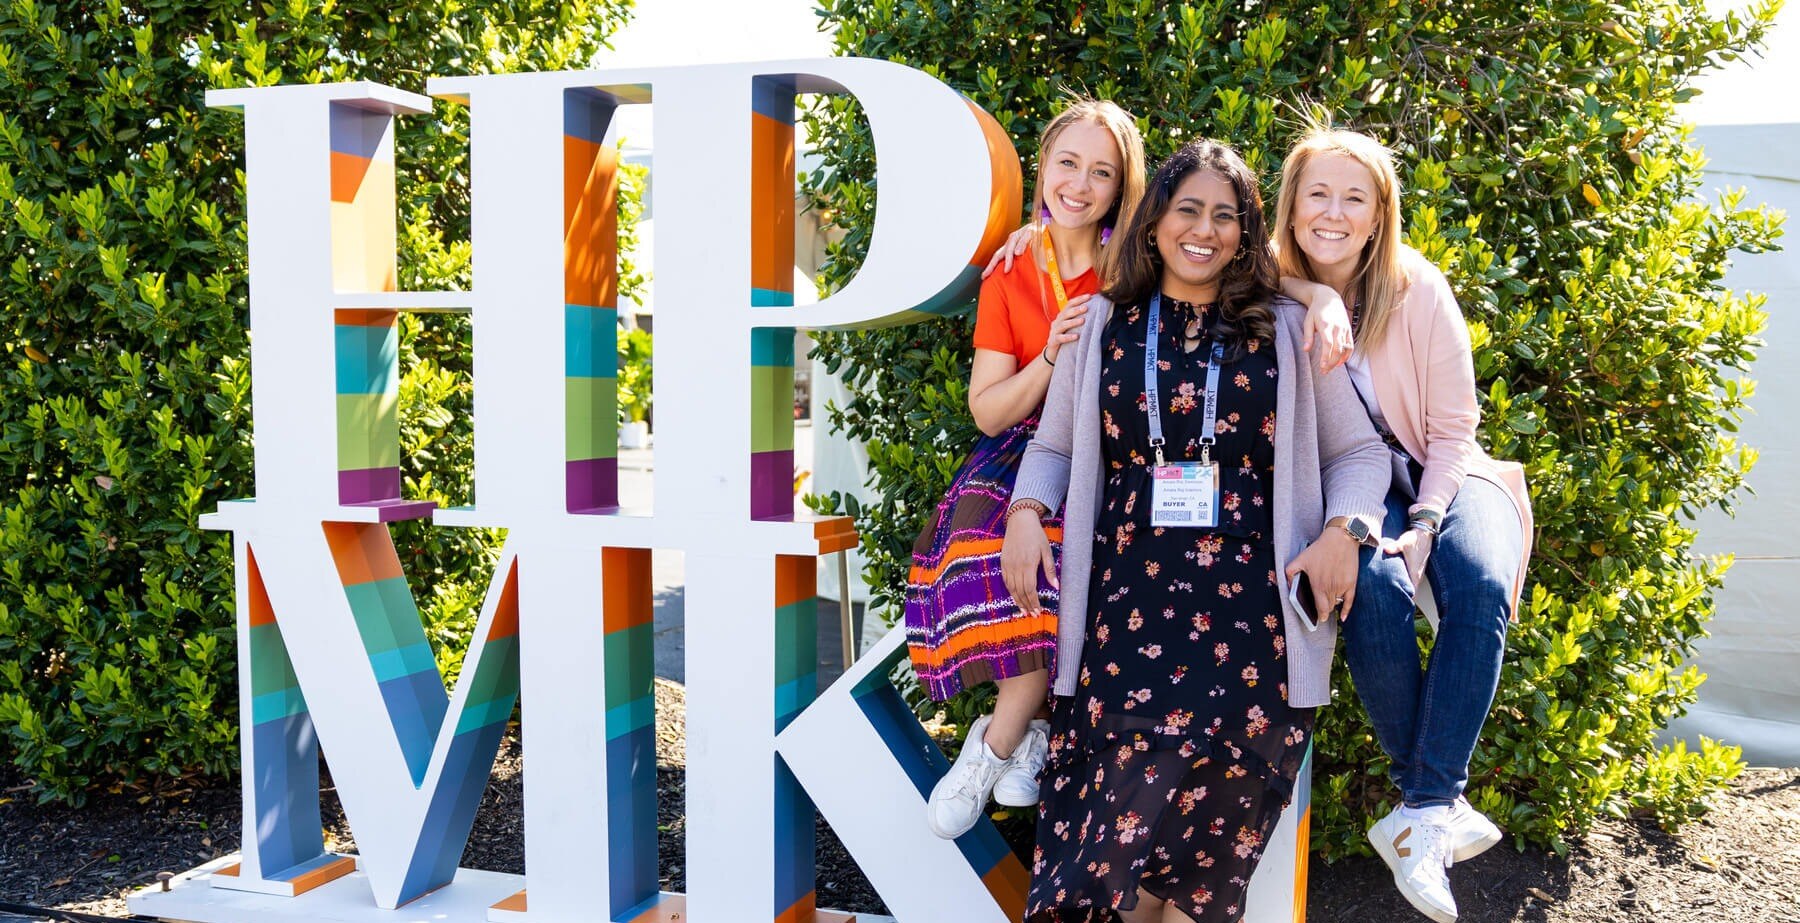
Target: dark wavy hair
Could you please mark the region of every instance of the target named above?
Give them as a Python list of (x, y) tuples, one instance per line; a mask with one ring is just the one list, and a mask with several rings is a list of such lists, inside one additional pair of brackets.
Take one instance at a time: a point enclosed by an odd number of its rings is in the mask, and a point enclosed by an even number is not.
[(1252, 338), (1273, 344), (1275, 318), (1269, 303), (1279, 289), (1279, 276), (1255, 175), (1232, 147), (1203, 138), (1186, 144), (1171, 156), (1155, 172), (1118, 245), (1116, 277), (1104, 294), (1116, 305), (1145, 304), (1160, 290), (1164, 268), (1159, 254), (1149, 241), (1150, 234), (1169, 208), (1176, 188), (1192, 173), (1206, 169), (1227, 180), (1236, 194), (1241, 234), (1237, 252), (1221, 273), (1216, 333), (1226, 345), (1229, 358), (1238, 358)]

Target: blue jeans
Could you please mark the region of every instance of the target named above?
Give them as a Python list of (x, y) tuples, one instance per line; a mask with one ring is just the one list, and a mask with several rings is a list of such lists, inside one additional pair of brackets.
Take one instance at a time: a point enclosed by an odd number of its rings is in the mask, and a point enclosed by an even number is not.
[[(1440, 619), (1428, 663), (1422, 671), (1415, 627), (1415, 590), (1402, 557), (1365, 549), (1352, 612), (1342, 627), (1347, 661), (1359, 695), (1391, 764), (1390, 775), (1409, 807), (1448, 805), (1461, 795), (1467, 781), (1468, 765), (1497, 689), (1509, 621), (1511, 596), (1522, 553), (1522, 526), (1509, 495), (1491, 482), (1468, 476), (1450, 504), (1425, 568)], [(1383, 536), (1396, 537), (1406, 529), (1410, 499), (1396, 490), (1387, 496)]]

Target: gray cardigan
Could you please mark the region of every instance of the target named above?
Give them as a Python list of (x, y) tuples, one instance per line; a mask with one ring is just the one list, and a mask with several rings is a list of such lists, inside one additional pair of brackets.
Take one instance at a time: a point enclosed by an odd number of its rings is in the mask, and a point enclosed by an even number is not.
[[(1299, 349), (1305, 310), (1292, 300), (1276, 298), (1276, 355), (1279, 370), (1276, 417), (1273, 546), (1286, 629), (1289, 704), (1305, 708), (1329, 703), (1330, 671), (1336, 638), (1335, 621), (1311, 632), (1287, 601), (1286, 564), (1321, 534), (1325, 521), (1338, 516), (1361, 517), (1378, 532), (1391, 473), (1389, 459), (1344, 371), (1318, 377), (1307, 354)], [(1095, 522), (1104, 483), (1098, 408), (1101, 340), (1112, 306), (1104, 297), (1094, 296), (1076, 349), (1064, 349), (1051, 378), (1037, 434), (1025, 452), (1012, 499), (1035, 499), (1054, 511), (1066, 502), (1059, 597), (1065, 610), (1059, 617), (1056, 695), (1074, 695), (1089, 615), (1087, 607)], [(1090, 487), (1070, 491), (1071, 484)]]

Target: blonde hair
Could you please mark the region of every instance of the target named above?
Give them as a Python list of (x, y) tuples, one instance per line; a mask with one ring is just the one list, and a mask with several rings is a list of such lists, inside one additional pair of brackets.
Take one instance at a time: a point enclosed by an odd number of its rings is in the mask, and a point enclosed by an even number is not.
[[(1118, 193), (1112, 206), (1099, 222), (1098, 227), (1111, 227), (1116, 239), (1135, 210), (1145, 191), (1145, 152), (1143, 142), (1134, 117), (1114, 102), (1071, 94), (1067, 105), (1041, 130), (1033, 194), (1029, 202), (1027, 220), (1035, 222), (1047, 204), (1043, 198), (1045, 164), (1056, 140), (1066, 128), (1079, 122), (1093, 122), (1110, 133), (1119, 151), (1121, 172)], [(1116, 242), (1100, 249), (1095, 268), (1102, 287), (1111, 282), (1116, 271), (1118, 246)], [(1041, 243), (1033, 243), (1041, 263)]]
[(1293, 215), (1300, 177), (1314, 157), (1324, 155), (1346, 156), (1363, 166), (1374, 179), (1375, 223), (1371, 239), (1364, 245), (1352, 282), (1352, 291), (1360, 289), (1362, 308), (1356, 336), (1356, 350), (1365, 353), (1369, 345), (1379, 341), (1411, 282), (1402, 263), (1400, 184), (1391, 151), (1370, 136), (1347, 130), (1315, 125), (1294, 145), (1283, 164), (1277, 202), (1274, 240), (1280, 274), (1317, 281), (1318, 276), (1294, 235)]

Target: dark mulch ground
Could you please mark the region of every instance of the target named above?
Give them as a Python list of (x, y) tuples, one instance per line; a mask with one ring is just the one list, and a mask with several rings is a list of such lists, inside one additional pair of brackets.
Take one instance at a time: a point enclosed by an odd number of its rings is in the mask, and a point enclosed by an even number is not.
[[(1671, 836), (1643, 821), (1606, 821), (1565, 857), (1503, 845), (1451, 871), (1463, 923), (1712, 923), (1800, 923), (1800, 770), (1747, 771), (1706, 818)], [(237, 849), (240, 802), (236, 786), (156, 795), (99, 795), (80, 810), (36, 805), (15, 776), (0, 775), (0, 902), (124, 917), (126, 894), (153, 882), (158, 871), (181, 871)], [(1309, 918), (1316, 921), (1418, 921), (1377, 859), (1313, 864), (1309, 886)], [(464, 866), (516, 873), (522, 871), (522, 764), (516, 737), (508, 737), (463, 861)], [(662, 882), (666, 890), (684, 890), (681, 843), (684, 832), (681, 718), (684, 711), (681, 686), (657, 682)], [(884, 907), (826, 825), (819, 823), (819, 904), (855, 911), (883, 913)], [(326, 821), (336, 849), (355, 847), (334, 798), (327, 791)], [(1020, 849), (1028, 847), (1029, 827), (1011, 821), (1002, 828)]]

